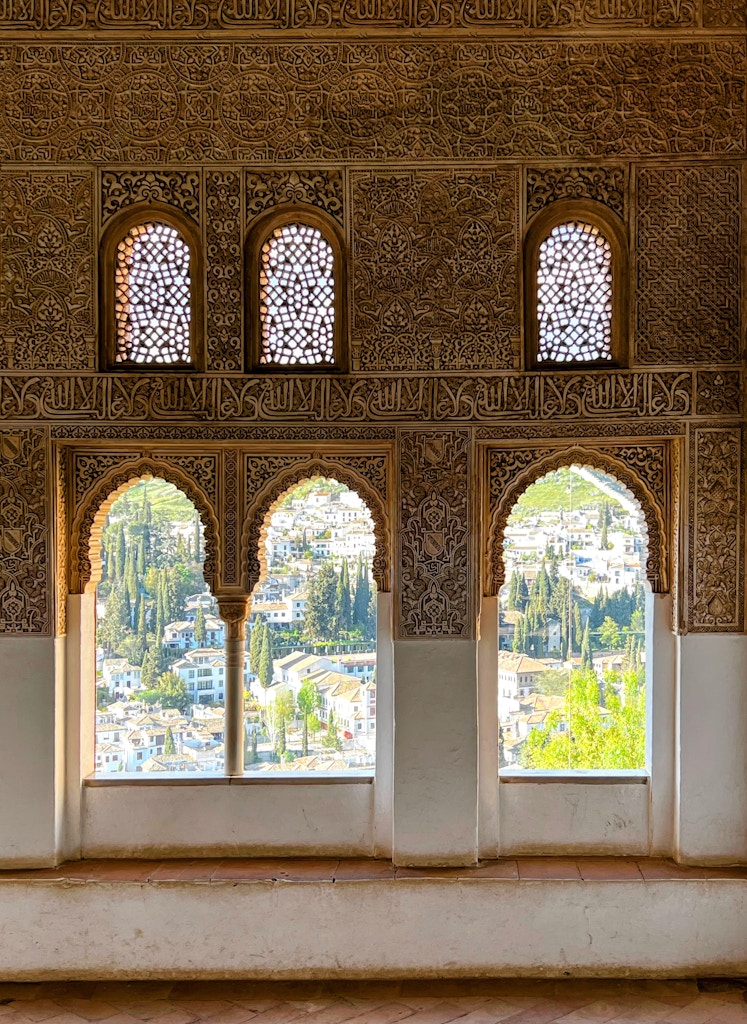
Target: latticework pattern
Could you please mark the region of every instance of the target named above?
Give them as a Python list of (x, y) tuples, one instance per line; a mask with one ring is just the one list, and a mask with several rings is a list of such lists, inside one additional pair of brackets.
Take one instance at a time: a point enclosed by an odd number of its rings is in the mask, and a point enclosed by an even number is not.
[(261, 362), (278, 365), (317, 365), (334, 363), (334, 256), (332, 247), (317, 228), (301, 223), (290, 223), (276, 228), (262, 246), (260, 276)]
[(148, 222), (130, 228), (117, 247), (115, 277), (116, 361), (140, 363), (185, 363), (190, 361), (190, 248), (175, 228), (166, 223)]
[(556, 225), (540, 246), (537, 274), (538, 361), (570, 362), (608, 360), (612, 359), (612, 256), (610, 244), (595, 225), (576, 221)]

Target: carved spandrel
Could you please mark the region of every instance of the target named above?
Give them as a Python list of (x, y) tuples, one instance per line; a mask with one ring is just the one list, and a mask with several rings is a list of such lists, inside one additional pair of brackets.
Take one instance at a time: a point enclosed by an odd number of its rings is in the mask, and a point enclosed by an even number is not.
[(318, 207), (342, 224), (343, 220), (343, 175), (341, 170), (291, 170), (256, 172), (246, 172), (246, 207), (249, 220), (269, 209), (291, 203), (300, 203)]
[(688, 590), (688, 629), (695, 632), (741, 631), (743, 627), (744, 579), (743, 526), (744, 518), (743, 499), (742, 436), (738, 426), (727, 429), (703, 427), (692, 429), (690, 437), (689, 535)]
[(470, 638), (475, 634), (471, 584), (470, 490), (471, 486), (471, 436), (467, 430), (439, 431), (403, 432), (400, 442), (398, 621), (396, 634), (402, 638)]
[(45, 433), (40, 430), (0, 430), (0, 553), (0, 634), (35, 634), (48, 635), (52, 630), (49, 585), (49, 541), (48, 477), (49, 471)]
[(621, 217), (625, 217), (627, 178), (625, 167), (601, 166), (600, 167), (528, 168), (526, 172), (526, 213), (528, 219), (548, 205), (559, 200), (572, 199), (590, 199), (604, 204)]
[(0, 176), (0, 207), (3, 213), (0, 242), (0, 367), (7, 369), (92, 369), (96, 362), (93, 297), (93, 175), (87, 171), (47, 172), (39, 171)]
[(504, 573), (503, 542), (506, 525), (516, 501), (532, 483), (563, 466), (578, 465), (594, 467), (610, 474), (626, 487), (639, 502), (646, 525), (647, 539), (646, 574), (653, 593), (667, 592), (670, 579), (669, 532), (672, 504), (670, 484), (670, 447), (668, 442), (619, 443), (594, 443), (582, 446), (573, 444), (545, 447), (512, 445), (506, 448), (495, 447), (488, 452), (488, 495), (489, 515), (486, 594), (496, 595), (505, 581)]
[(275, 503), (292, 487), (314, 477), (325, 477), (334, 479), (356, 492), (365, 503), (373, 520), (376, 548), (371, 570), (379, 592), (389, 592), (391, 588), (391, 544), (388, 505), (388, 482), (390, 457), (386, 454), (357, 455), (341, 451), (334, 454), (304, 453), (268, 455), (244, 454), (243, 468), (246, 517), (241, 546), (245, 587), (250, 592), (256, 585), (262, 572), (263, 540), (269, 514)]
[(511, 170), (478, 173), (434, 172), (388, 174), (384, 172), (359, 173), (353, 177), (354, 250), (353, 281), (354, 295), (353, 366), (362, 370), (487, 369), (513, 368), (519, 366), (518, 261), (518, 174)]
[[(555, 373), (551, 374), (495, 374), (489, 376), (378, 376), (252, 377), (242, 378), (183, 375), (100, 375), (59, 377), (0, 375), (0, 420), (81, 421), (156, 424), (176, 421), (226, 423), (236, 422), (297, 425), (351, 423), (489, 422), (637, 419), (647, 417), (682, 419), (692, 414), (700, 375), (693, 371)], [(739, 416), (741, 407), (740, 374), (737, 369), (721, 371), (728, 387), (720, 388), (720, 416)]]
[(178, 208), (198, 222), (200, 218), (200, 202), (201, 176), (198, 171), (140, 171), (118, 170), (103, 172), (101, 178), (101, 201), (102, 223), (106, 222), (112, 215), (131, 204), (157, 202)]
[(724, 155), (745, 151), (745, 40), (725, 37), (714, 41), (565, 41), (398, 43), (374, 42), (228, 45), (186, 43), (150, 46), (148, 67), (141, 64), (137, 46), (109, 41), (72, 48), (8, 46), (0, 107), (5, 112), (0, 154), (6, 160), (178, 165), (188, 161), (288, 162), (304, 166), (348, 160), (405, 161), (431, 165), (434, 160), (557, 157), (590, 158), (607, 156)]
[(641, 169), (637, 176), (637, 316), (636, 351), (639, 363), (725, 363), (738, 360), (740, 348), (740, 169), (733, 166)]

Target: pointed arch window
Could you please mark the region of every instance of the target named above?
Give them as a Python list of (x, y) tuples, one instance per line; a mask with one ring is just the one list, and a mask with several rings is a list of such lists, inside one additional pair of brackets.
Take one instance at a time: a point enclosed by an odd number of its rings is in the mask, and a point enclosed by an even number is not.
[(337, 226), (316, 211), (295, 206), (264, 217), (250, 235), (250, 257), (247, 261), (251, 275), (248, 291), (250, 302), (249, 320), (253, 328), (250, 362), (254, 369), (324, 371), (344, 369), (343, 320), (344, 271), (341, 240)]
[(201, 305), (200, 249), (196, 226), (178, 211), (161, 204), (137, 204), (113, 221), (107, 230), (102, 245), (103, 364), (110, 369), (158, 368), (200, 369), (199, 332)]
[(627, 287), (627, 247), (623, 223), (603, 205), (589, 201), (559, 201), (549, 206), (531, 222), (526, 236), (525, 265), (527, 364), (535, 368), (593, 366), (606, 367), (626, 365), (627, 349), (623, 326), (623, 312)]

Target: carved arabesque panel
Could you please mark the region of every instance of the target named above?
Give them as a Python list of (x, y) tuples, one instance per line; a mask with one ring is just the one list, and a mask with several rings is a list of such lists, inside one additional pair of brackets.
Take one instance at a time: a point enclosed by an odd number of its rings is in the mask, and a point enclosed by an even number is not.
[(469, 430), (402, 432), (400, 439), (399, 548), (398, 614), (397, 633), (400, 638), (470, 638), (474, 636), (474, 614), (471, 583), (470, 497), (471, 477), (471, 435)]
[(199, 171), (164, 171), (112, 170), (103, 172), (101, 178), (101, 199), (102, 225), (107, 222), (118, 211), (134, 203), (157, 202), (180, 209), (199, 223), (200, 219), (200, 198), (201, 176)]
[(741, 631), (743, 627), (744, 573), (743, 532), (743, 472), (740, 427), (720, 428), (705, 426), (693, 428), (690, 436), (688, 603), (689, 607), (688, 624), (689, 631)]
[(139, 43), (111, 42), (72, 46), (10, 44), (5, 51), (4, 73), (0, 81), (0, 107), (4, 112), (0, 160), (156, 165), (234, 161), (329, 165), (344, 160), (403, 160), (431, 165), (434, 160), (490, 160), (514, 157), (591, 159), (608, 156), (727, 155), (745, 150), (745, 40), (739, 37), (710, 40), (614, 40), (456, 41), (268, 43), (161, 43), (147, 47), (147, 61)]
[(417, 172), (389, 174), (378, 172), (356, 173), (353, 177), (354, 255), (353, 271), (354, 317), (352, 336), (353, 366), (362, 370), (495, 369), (519, 366), (518, 285), (518, 176), (512, 169), (489, 172)]
[(343, 220), (343, 174), (341, 170), (310, 169), (306, 170), (284, 170), (246, 173), (246, 199), (247, 219), (252, 219), (268, 209), (290, 203), (316, 206), (342, 224)]
[(55, 553), (55, 596), (56, 600), (55, 615), (55, 635), (64, 636), (67, 632), (67, 614), (69, 541), (67, 459), (67, 451), (61, 447), (57, 447), (53, 449), (54, 469), (54, 491), (53, 500), (55, 515), (54, 549)]
[(492, 447), (488, 454), (488, 510), (486, 595), (497, 595), (504, 581), (503, 539), (507, 522), (517, 500), (529, 486), (547, 474), (564, 466), (577, 465), (597, 468), (613, 476), (628, 489), (640, 504), (647, 531), (646, 574), (653, 593), (667, 592), (669, 587), (669, 524), (671, 520), (670, 479), (669, 469), (670, 451), (667, 441), (660, 442), (592, 445), (586, 446), (571, 445), (559, 448), (515, 447), (501, 449)]
[(589, 199), (602, 203), (618, 214), (621, 219), (625, 219), (627, 177), (625, 167), (600, 166), (598, 167), (528, 168), (526, 172), (526, 215), (528, 219), (545, 207), (558, 200), (571, 199)]
[(388, 481), (390, 457), (386, 454), (353, 455), (338, 453), (331, 455), (310, 454), (282, 455), (258, 455), (246, 453), (244, 457), (244, 469), (246, 513), (242, 542), (242, 563), (245, 567), (245, 589), (250, 593), (262, 577), (265, 533), (273, 506), (289, 489), (305, 480), (318, 476), (335, 479), (357, 493), (366, 504), (373, 521), (376, 546), (371, 572), (380, 592), (391, 591), (391, 543), (388, 506)]
[(237, 450), (229, 449), (222, 453), (222, 543), (221, 547), (222, 565), (221, 580), (223, 586), (232, 587), (239, 585), (241, 578), (239, 524), (240, 509), (239, 504), (239, 462)]
[(210, 371), (241, 371), (243, 364), (242, 240), (242, 224), (241, 175), (238, 171), (227, 170), (207, 173), (205, 183), (206, 226), (205, 233), (207, 281), (206, 294), (207, 320), (207, 366)]
[(637, 177), (637, 359), (644, 363), (711, 363), (738, 362), (740, 350), (740, 170), (733, 166), (678, 168), (648, 168), (640, 170)]
[[(78, 453), (74, 456), (72, 491), (77, 497), (71, 528), (70, 592), (83, 593), (97, 584), (101, 572), (100, 538), (109, 508), (118, 495), (131, 483), (142, 478), (153, 477), (165, 480), (180, 489), (192, 502), (200, 515), (204, 529), (205, 546), (204, 577), (209, 588), (214, 591), (216, 584), (216, 561), (218, 546), (218, 523), (216, 510), (217, 480), (217, 455), (160, 454), (156, 457), (133, 457), (133, 453), (93, 453), (83, 456)], [(81, 470), (81, 480), (78, 484), (75, 475), (79, 463)], [(100, 458), (101, 472), (96, 473), (96, 458)]]
[(47, 492), (48, 466), (45, 431), (39, 430), (9, 429), (0, 432), (0, 580), (0, 634), (50, 634), (52, 627), (49, 586), (49, 525)]
[(92, 288), (93, 283), (92, 174), (87, 171), (46, 172), (32, 171), (0, 176), (0, 208), (2, 212), (2, 230), (0, 234), (0, 303), (2, 310), (0, 329), (0, 367), (7, 369), (85, 369), (94, 367), (96, 358)]

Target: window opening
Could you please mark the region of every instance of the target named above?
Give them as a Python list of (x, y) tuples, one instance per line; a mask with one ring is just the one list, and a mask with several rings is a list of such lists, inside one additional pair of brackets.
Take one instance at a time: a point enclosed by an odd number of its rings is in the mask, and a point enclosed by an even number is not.
[(505, 583), (499, 594), (498, 710), (500, 767), (532, 769), (644, 769), (646, 762), (645, 602), (646, 528), (639, 502), (616, 478), (591, 467), (572, 465), (547, 474), (526, 489), (518, 500), (508, 520), (504, 540)]
[(333, 479), (314, 478), (296, 485), (276, 505), (268, 517), (265, 537), (267, 573), (254, 592), (250, 613), (249, 648), (250, 683), (246, 711), (246, 773), (372, 770), (375, 763), (376, 674), (376, 587), (370, 571), (376, 547), (371, 512), (357, 494)]
[(261, 363), (283, 366), (333, 364), (335, 360), (334, 334), (335, 306), (334, 249), (318, 228), (304, 223), (289, 223), (275, 228), (261, 248), (260, 279)]
[(223, 698), (224, 626), (203, 578), (204, 542), (202, 523), (193, 503), (171, 483), (156, 478), (135, 483), (111, 504), (101, 539), (102, 578), (97, 587), (97, 695), (95, 773), (130, 772), (223, 772), (225, 720)]
[(576, 220), (556, 225), (539, 246), (537, 276), (538, 361), (570, 362), (612, 360), (612, 250), (609, 242), (595, 225)]
[(115, 361), (120, 362), (173, 364), (190, 362), (191, 279), (190, 274), (190, 247), (175, 227), (166, 223), (150, 221), (132, 226), (117, 246), (115, 269)]

